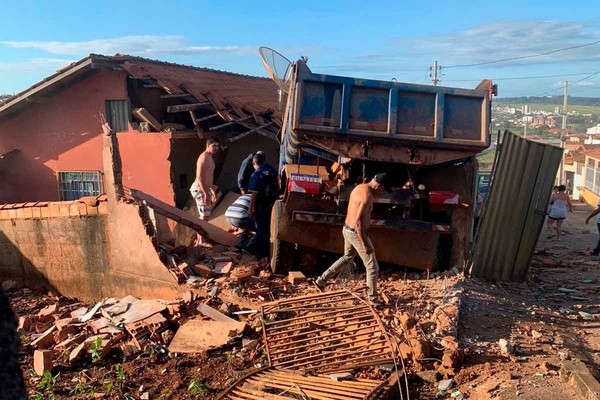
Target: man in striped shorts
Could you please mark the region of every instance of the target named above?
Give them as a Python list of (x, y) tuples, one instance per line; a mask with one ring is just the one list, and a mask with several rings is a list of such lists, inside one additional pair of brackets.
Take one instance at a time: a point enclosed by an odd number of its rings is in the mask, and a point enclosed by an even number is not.
[(251, 239), (250, 236), (250, 232), (256, 232), (256, 227), (254, 218), (248, 216), (248, 209), (250, 204), (251, 196), (252, 195), (248, 194), (239, 197), (234, 203), (229, 206), (225, 212), (225, 219), (230, 225), (242, 230), (240, 237), (240, 242), (237, 247), (250, 251), (253, 249), (256, 240), (254, 235)]

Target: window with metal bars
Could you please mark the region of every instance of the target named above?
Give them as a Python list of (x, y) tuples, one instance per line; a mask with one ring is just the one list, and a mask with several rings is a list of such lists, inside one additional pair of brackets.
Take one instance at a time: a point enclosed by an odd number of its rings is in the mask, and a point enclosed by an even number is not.
[(95, 196), (100, 195), (103, 191), (102, 176), (100, 172), (96, 171), (62, 171), (58, 173), (58, 182), (59, 198), (63, 201), (76, 200), (82, 197), (89, 196)]

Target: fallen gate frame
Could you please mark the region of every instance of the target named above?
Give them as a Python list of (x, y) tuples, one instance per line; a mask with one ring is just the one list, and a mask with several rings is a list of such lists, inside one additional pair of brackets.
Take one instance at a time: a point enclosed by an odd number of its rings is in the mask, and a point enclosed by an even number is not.
[[(279, 400), (297, 397), (283, 397), (283, 393), (275, 394), (262, 391), (261, 387), (283, 390), (287, 393), (301, 396), (305, 395), (312, 399), (356, 400), (360, 399), (371, 400), (378, 399), (385, 395), (388, 381), (380, 381), (364, 379), (337, 382), (323, 375), (305, 376), (295, 372), (270, 367), (266, 367), (252, 372), (239, 379), (222, 393), (218, 396), (219, 400), (229, 399), (233, 400), (260, 399), (274, 399)], [(354, 396), (344, 394), (349, 392), (354, 392)], [(300, 385), (312, 385), (308, 389)], [(365, 394), (362, 398), (356, 396)]]
[[(261, 308), (261, 319), (266, 352), (271, 366), (288, 369), (301, 369), (312, 372), (326, 372), (346, 371), (354, 368), (384, 364), (394, 362), (394, 348), (379, 317), (369, 304), (356, 295), (346, 290), (339, 290), (287, 299), (265, 304)], [(265, 314), (296, 311), (308, 313), (283, 320), (268, 322)], [(273, 336), (289, 333), (309, 327), (309, 331), (274, 339)], [(307, 334), (313, 334), (334, 329), (338, 331), (317, 337), (306, 337)], [(288, 329), (292, 324), (298, 327), (273, 333), (273, 329), (280, 329), (283, 321)], [(349, 349), (350, 353), (322, 356), (329, 351), (342, 352)], [(358, 301), (363, 301), (365, 305), (348, 304), (344, 307), (340, 304)], [(323, 327), (312, 330), (310, 326), (318, 324)], [(358, 348), (352, 347), (356, 342), (365, 344)], [(364, 336), (368, 338), (355, 341), (351, 340)], [(366, 326), (347, 329), (361, 324)], [(316, 315), (311, 315), (310, 311), (318, 311)], [(276, 354), (274, 346), (281, 348)], [(290, 340), (294, 337), (301, 337), (296, 341)], [(346, 319), (336, 320), (341, 317), (350, 317)], [(340, 337), (344, 333), (352, 335)], [(292, 349), (297, 351), (287, 355)], [(300, 357), (300, 359), (290, 359), (290, 357)], [(372, 345), (381, 345), (375, 349)], [(335, 342), (342, 342), (331, 345)]]

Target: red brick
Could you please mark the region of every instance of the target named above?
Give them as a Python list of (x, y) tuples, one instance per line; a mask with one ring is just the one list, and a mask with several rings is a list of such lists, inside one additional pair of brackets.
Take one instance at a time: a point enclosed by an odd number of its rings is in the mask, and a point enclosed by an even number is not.
[(50, 207), (48, 206), (44, 207), (40, 207), (41, 217), (44, 218), (49, 218), (51, 215), (50, 211)]
[(87, 207), (86, 203), (82, 202), (80, 202), (78, 203), (79, 215), (87, 215)]
[(56, 328), (54, 325), (41, 334), (41, 336), (34, 340), (31, 344), (33, 347), (38, 348), (47, 348), (51, 346), (51, 345), (55, 343), (54, 340), (53, 333)]
[(10, 209), (8, 210), (9, 212), (9, 219), (16, 219), (17, 217), (17, 210), (15, 209)]
[(40, 207), (31, 207), (32, 215), (33, 218), (41, 218), (42, 216), (42, 208)]
[(31, 317), (27, 316), (23, 316), (19, 318), (18, 331), (21, 332), (28, 332), (31, 328)]
[(80, 344), (84, 342), (86, 338), (86, 334), (85, 333), (81, 333), (69, 338), (64, 340), (58, 344), (56, 345), (54, 349), (60, 351), (70, 348), (72, 345), (76, 344)]
[(45, 371), (52, 371), (53, 366), (52, 355), (52, 351), (48, 350), (36, 350), (34, 353), (34, 370), (38, 376), (42, 376)]
[(62, 202), (63, 203), (59, 203), (59, 212), (61, 217), (66, 217), (70, 216), (70, 203)]
[(17, 209), (16, 210), (16, 217), (19, 218), (25, 218), (25, 215), (24, 208), (19, 208)]
[(9, 219), (9, 211), (4, 209), (0, 210), (0, 219)]
[(98, 215), (98, 207), (94, 206), (87, 206), (87, 214), (90, 215)]
[(194, 273), (204, 277), (210, 277), (214, 275), (214, 271), (209, 267), (205, 265), (199, 264), (195, 264), (197, 265), (193, 265), (190, 267)]
[(50, 217), (58, 217), (61, 215), (60, 210), (60, 203), (56, 202), (51, 202), (48, 206), (48, 207), (50, 211)]
[(32, 208), (34, 207), (26, 207), (22, 208), (22, 213), (24, 218), (33, 218), (33, 213)]
[(77, 202), (73, 202), (69, 203), (69, 215), (72, 216), (80, 216), (79, 207), (79, 203)]
[(67, 325), (62, 329), (54, 333), (54, 340), (57, 344), (63, 341), (69, 337), (70, 335), (74, 335), (78, 332), (78, 328), (76, 326), (72, 325)]

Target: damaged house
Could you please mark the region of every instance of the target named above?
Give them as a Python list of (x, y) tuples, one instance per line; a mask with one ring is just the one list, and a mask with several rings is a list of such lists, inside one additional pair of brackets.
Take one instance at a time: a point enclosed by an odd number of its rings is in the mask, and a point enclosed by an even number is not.
[[(195, 164), (208, 136), (218, 136), (224, 150), (217, 155), (216, 183), (223, 192), (235, 188), (240, 162), (251, 152), (262, 149), (275, 166), (280, 152), (276, 134), (282, 125), (281, 113), (277, 111), (277, 89), (271, 80), (209, 69), (180, 65), (124, 55), (108, 56), (91, 54), (0, 104), (0, 264), (2, 278), (18, 278), (55, 287), (63, 294), (84, 298), (95, 298), (122, 293), (166, 297), (177, 282), (159, 261), (156, 251), (157, 239), (147, 235), (148, 223), (142, 203), (110, 196), (111, 179), (126, 188), (132, 188), (150, 194), (160, 202), (183, 209), (190, 198), (189, 188), (195, 177)], [(103, 157), (108, 142), (101, 129), (104, 119), (116, 135), (118, 142), (117, 158)], [(172, 236), (175, 227), (150, 216), (151, 220)], [(116, 158), (120, 168), (108, 172)]]

